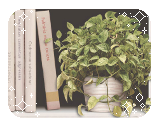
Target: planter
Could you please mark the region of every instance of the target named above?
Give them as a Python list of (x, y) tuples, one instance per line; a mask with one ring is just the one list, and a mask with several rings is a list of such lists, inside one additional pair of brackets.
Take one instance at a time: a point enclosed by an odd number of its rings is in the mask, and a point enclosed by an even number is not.
[[(84, 81), (87, 81), (91, 79), (92, 78), (94, 83), (93, 83), (89, 85), (83, 85), (83, 89), (85, 94), (87, 94), (91, 96), (94, 96), (99, 99), (102, 95), (107, 95), (107, 89), (106, 84), (104, 81), (101, 85), (100, 83), (97, 87), (96, 84), (97, 78), (93, 77), (94, 78), (90, 77), (86, 77)], [(123, 86), (118, 80), (114, 80), (116, 79), (112, 77), (110, 79), (109, 77), (106, 81), (108, 84), (108, 95), (111, 97), (115, 96), (113, 95), (117, 95), (121, 96), (123, 92)], [(106, 103), (104, 103), (98, 102), (94, 108), (89, 111), (102, 112), (109, 112), (108, 104)], [(120, 106), (120, 102), (111, 102), (109, 106), (110, 106), (110, 110), (113, 111), (114, 106)], [(85, 103), (87, 106), (87, 104), (89, 97), (85, 96)], [(105, 100), (101, 100), (103, 101), (107, 101), (107, 99), (103, 99)]]

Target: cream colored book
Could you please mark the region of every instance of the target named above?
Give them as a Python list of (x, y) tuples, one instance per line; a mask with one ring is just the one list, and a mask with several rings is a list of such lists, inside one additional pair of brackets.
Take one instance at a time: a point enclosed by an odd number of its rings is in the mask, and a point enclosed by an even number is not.
[(25, 9), (25, 15), (28, 17), (25, 20), (25, 54), (25, 102), (27, 105), (27, 107), (25, 109), (26, 112), (35, 112), (36, 110), (36, 24), (35, 9)]
[(16, 105), (16, 110), (22, 110), (23, 112), (24, 108), (24, 104), (25, 106), (24, 99), (24, 33), (25, 35), (24, 23), (25, 19), (24, 10), (17, 10), (15, 13), (15, 62), (16, 78), (16, 103), (15, 107)]
[(14, 14), (10, 16), (8, 23), (8, 104), (10, 111), (14, 111), (15, 109), (15, 84), (14, 75), (15, 77), (14, 70)]
[(40, 12), (36, 12), (37, 20), (38, 32), (40, 48), (41, 56), (43, 71), (45, 86), (46, 97), (47, 107), (48, 110), (53, 109), (58, 109), (60, 108), (59, 97), (58, 91), (56, 87), (56, 77), (57, 79), (56, 73), (55, 62), (53, 46), (53, 41), (51, 41), (47, 43), (45, 43), (45, 40), (48, 38), (52, 38), (52, 32), (51, 27), (50, 16), (49, 11), (38, 11)]

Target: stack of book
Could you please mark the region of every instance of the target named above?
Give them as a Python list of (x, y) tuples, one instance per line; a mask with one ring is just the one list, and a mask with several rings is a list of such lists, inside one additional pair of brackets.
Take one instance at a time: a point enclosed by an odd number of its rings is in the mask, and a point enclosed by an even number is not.
[(10, 16), (8, 24), (8, 104), (10, 111), (17, 111), (34, 112), (36, 111), (36, 54), (36, 18), (37, 20), (39, 38), (40, 50), (41, 54), (42, 64), (44, 75), (45, 88), (47, 103), (47, 110), (54, 109), (60, 109), (59, 97), (58, 92), (56, 88), (56, 73), (53, 47), (53, 43), (52, 41), (46, 44), (44, 42), (46, 38), (52, 38), (51, 25), (49, 11), (37, 12), (33, 9), (26, 9), (24, 10), (17, 10), (14, 14)]

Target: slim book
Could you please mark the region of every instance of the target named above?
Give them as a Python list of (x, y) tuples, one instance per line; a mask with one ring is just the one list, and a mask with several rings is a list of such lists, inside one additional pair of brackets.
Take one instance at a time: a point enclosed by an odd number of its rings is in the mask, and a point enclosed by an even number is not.
[(14, 14), (10, 16), (8, 23), (8, 104), (10, 111), (14, 111), (15, 109), (15, 80), (14, 76), (15, 78), (14, 63)]
[(47, 109), (49, 110), (54, 109), (58, 109), (60, 108), (59, 97), (58, 91), (56, 87), (56, 74), (55, 61), (53, 47), (53, 41), (51, 41), (47, 43), (45, 43), (45, 40), (48, 38), (52, 38), (52, 32), (51, 27), (50, 16), (49, 11), (39, 11), (37, 12), (36, 13), (37, 19), (37, 23), (38, 31), (39, 41), (41, 56), (43, 72), (45, 85), (46, 99), (47, 105)]
[(16, 103), (15, 107), (16, 105), (16, 110), (20, 110), (23, 111), (24, 109), (24, 32), (25, 34), (24, 23), (25, 20), (24, 15), (25, 17), (24, 12), (24, 10), (17, 10), (15, 13), (15, 62), (16, 78), (15, 76), (16, 80)]
[(27, 105), (26, 109), (25, 107), (25, 112), (35, 112), (36, 110), (36, 24), (35, 9), (25, 9), (25, 15), (28, 17), (25, 20), (25, 54), (25, 102)]

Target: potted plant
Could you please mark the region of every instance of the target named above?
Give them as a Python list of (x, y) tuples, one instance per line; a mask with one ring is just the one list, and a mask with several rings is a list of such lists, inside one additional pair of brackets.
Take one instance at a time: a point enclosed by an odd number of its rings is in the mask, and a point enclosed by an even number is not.
[[(141, 93), (140, 86), (147, 85), (148, 80), (150, 80), (149, 74), (151, 69), (151, 53), (150, 55), (151, 44), (148, 40), (149, 38), (147, 34), (143, 34), (138, 29), (140, 25), (136, 19), (121, 15), (115, 17), (116, 12), (109, 11), (105, 13), (105, 17), (104, 20), (101, 14), (90, 18), (84, 25), (78, 28), (74, 28), (74, 27), (71, 23), (67, 22), (67, 27), (69, 30), (67, 33), (68, 37), (61, 42), (67, 42), (65, 45), (61, 43), (59, 39), (61, 38), (62, 34), (58, 29), (56, 35), (58, 39), (55, 43), (60, 52), (59, 61), (61, 63), (61, 73), (57, 79), (57, 84), (58, 90), (61, 86), (65, 80), (66, 84), (63, 88), (63, 91), (66, 102), (69, 94), (69, 96), (72, 101), (72, 94), (77, 91), (84, 94), (86, 99), (88, 110), (92, 110), (97, 104), (104, 105), (108, 105), (107, 109), (114, 115), (120, 117), (122, 112), (121, 108), (126, 108), (130, 116), (133, 105), (132, 95), (136, 92), (133, 90), (137, 89)], [(78, 106), (78, 113), (82, 116), (81, 107), (85, 105), (82, 104)], [(97, 110), (102, 111), (106, 106), (93, 110), (95, 111)], [(87, 94), (88, 90), (91, 94), (93, 91), (93, 95)], [(127, 99), (128, 96), (131, 96), (131, 99)], [(82, 85), (85, 90), (82, 90)], [(111, 108), (112, 104), (114, 106)]]

